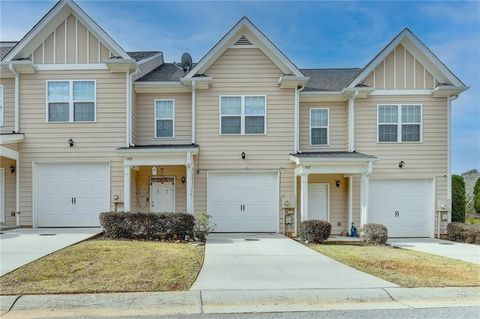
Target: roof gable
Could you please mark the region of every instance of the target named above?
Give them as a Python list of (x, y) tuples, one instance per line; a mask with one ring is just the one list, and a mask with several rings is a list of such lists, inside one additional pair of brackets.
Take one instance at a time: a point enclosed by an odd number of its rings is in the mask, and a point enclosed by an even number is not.
[(428, 47), (424, 44), (407, 28), (406, 28), (401, 32), (383, 49), (375, 56), (349, 84), (347, 88), (353, 88), (365, 81), (375, 70), (378, 66), (385, 63), (385, 61), (397, 47), (401, 46), (413, 56), (415, 60), (420, 62), (425, 69), (428, 70), (438, 83), (445, 83), (456, 86), (465, 86), (465, 84), (448, 69)]
[(226, 49), (233, 47), (252, 46), (258, 48), (285, 74), (291, 74), (299, 77), (303, 77), (302, 72), (275, 46), (248, 18), (244, 17), (206, 54), (193, 69), (184, 76), (187, 80), (198, 74), (202, 74), (204, 72), (224, 53)]
[(94, 21), (72, 0), (60, 0), (22, 39), (5, 57), (3, 61), (9, 61), (26, 58), (40, 46), (44, 40), (48, 38), (53, 31), (67, 19), (70, 15), (74, 15), (82, 24), (88, 28), (92, 35), (101, 41), (105, 48), (110, 51), (112, 55), (119, 56), (124, 59), (130, 59), (130, 56)]

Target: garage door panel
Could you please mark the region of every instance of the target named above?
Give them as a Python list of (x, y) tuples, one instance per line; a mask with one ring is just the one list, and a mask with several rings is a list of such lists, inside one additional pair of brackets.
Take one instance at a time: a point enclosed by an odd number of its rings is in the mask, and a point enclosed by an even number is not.
[(368, 222), (384, 224), (388, 229), (390, 237), (425, 237), (429, 235), (428, 231), (431, 197), (432, 196), (431, 180), (371, 180), (369, 190), (368, 215)]

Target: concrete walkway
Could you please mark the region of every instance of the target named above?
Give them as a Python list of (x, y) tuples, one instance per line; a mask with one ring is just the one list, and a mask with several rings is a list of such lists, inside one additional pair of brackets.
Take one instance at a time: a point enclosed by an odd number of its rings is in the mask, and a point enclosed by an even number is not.
[(434, 254), (473, 263), (480, 264), (480, 246), (476, 245), (455, 242), (430, 238), (392, 238), (387, 241), (393, 246), (407, 249)]
[(198, 277), (191, 290), (284, 289), (344, 288), (363, 288), (396, 287), (396, 285), (345, 265), (323, 255), (295, 241), (277, 234), (211, 234), (207, 240), (204, 264)]
[(1, 276), (37, 259), (56, 251), (89, 238), (101, 232), (100, 228), (18, 228), (0, 232), (0, 276)]

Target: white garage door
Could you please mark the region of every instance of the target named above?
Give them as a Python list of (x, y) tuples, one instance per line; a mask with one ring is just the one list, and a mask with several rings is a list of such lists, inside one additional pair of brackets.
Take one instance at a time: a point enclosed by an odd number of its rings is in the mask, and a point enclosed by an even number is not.
[(109, 163), (85, 163), (65, 164), (36, 164), (36, 215), (38, 227), (82, 227), (99, 226), (99, 213), (104, 212), (109, 210), (110, 187), (109, 188), (110, 174)]
[(432, 180), (371, 180), (369, 184), (368, 222), (384, 224), (388, 229), (389, 237), (429, 237), (430, 216), (432, 199)]
[(246, 172), (232, 173), (208, 172), (208, 178), (207, 209), (209, 214), (213, 216), (213, 220), (216, 225), (215, 232), (278, 232), (279, 217), (278, 204), (279, 200), (278, 195), (278, 172)]

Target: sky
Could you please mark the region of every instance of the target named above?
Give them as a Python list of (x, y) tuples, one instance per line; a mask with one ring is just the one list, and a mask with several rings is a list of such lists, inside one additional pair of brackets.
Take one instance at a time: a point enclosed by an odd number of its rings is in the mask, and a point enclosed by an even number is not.
[[(326, 2), (314, 1), (304, 2), (272, 1), (268, 2), (254, 1), (201, 2), (197, 1), (76, 1), (110, 36), (126, 50), (162, 50), (166, 61), (179, 61), (183, 52), (189, 52), (197, 62), (242, 16), (246, 16), (258, 27), (300, 68), (327, 67), (363, 67), (397, 34), (405, 27), (410, 28), (470, 89), (452, 103), (452, 169), (454, 173), (461, 173), (474, 168), (480, 169), (480, 1), (419, 1), (388, 2), (378, 1), (344, 1)], [(10, 1), (0, 0), (0, 40), (18, 40), (54, 5), (55, 1)]]

